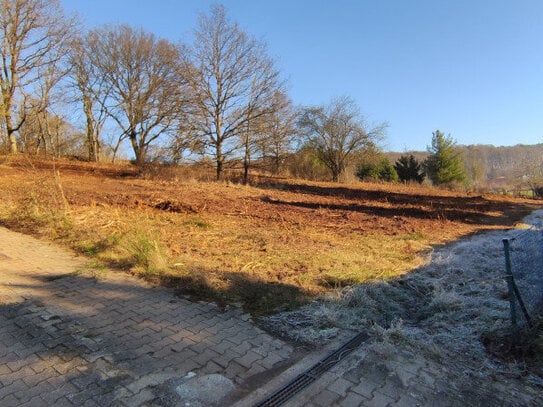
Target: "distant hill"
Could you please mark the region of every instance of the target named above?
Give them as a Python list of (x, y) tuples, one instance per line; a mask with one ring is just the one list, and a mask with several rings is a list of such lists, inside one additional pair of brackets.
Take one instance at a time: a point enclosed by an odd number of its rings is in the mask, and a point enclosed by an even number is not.
[(499, 147), (483, 145), (477, 145), (462, 147), (465, 152), (472, 152), (479, 159), (485, 162), (486, 166), (486, 178), (490, 179), (502, 177), (511, 178), (518, 178), (524, 176), (541, 176), (543, 160), (543, 144), (537, 144), (535, 145), (520, 145), (505, 147)]

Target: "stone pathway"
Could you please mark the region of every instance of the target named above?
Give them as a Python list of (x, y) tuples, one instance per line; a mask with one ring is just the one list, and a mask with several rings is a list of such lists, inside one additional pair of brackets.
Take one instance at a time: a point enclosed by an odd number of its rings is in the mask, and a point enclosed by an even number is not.
[(248, 382), (257, 382), (258, 377), (294, 362), (292, 346), (269, 335), (255, 326), (248, 315), (237, 309), (222, 310), (209, 303), (196, 303), (174, 296), (170, 290), (150, 286), (141, 281), (121, 273), (107, 272), (95, 279), (88, 273), (72, 273), (84, 267), (84, 261), (67, 251), (45, 242), (0, 228), (0, 406), (187, 406), (220, 405), (220, 399), (235, 390), (242, 393)]

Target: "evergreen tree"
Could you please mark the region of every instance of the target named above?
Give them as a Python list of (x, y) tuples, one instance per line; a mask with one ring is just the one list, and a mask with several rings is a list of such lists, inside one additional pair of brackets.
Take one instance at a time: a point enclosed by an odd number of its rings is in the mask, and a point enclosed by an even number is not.
[(424, 161), (424, 166), (426, 174), (430, 178), (434, 185), (439, 185), (448, 184), (454, 182), (464, 182), (466, 178), (461, 154), (458, 150), (455, 142), (450, 135), (446, 137), (441, 131), (436, 130), (433, 134), (431, 147), (427, 148), (431, 155)]
[(405, 182), (415, 181), (421, 184), (425, 177), (421, 164), (412, 154), (408, 156), (403, 155), (398, 159), (394, 165), (394, 168), (396, 171), (400, 181)]

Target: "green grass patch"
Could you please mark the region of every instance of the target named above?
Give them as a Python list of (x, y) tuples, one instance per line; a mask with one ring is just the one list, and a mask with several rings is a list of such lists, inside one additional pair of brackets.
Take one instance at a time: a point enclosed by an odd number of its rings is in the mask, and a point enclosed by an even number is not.
[(182, 224), (185, 226), (190, 227), (194, 227), (204, 229), (208, 229), (212, 227), (212, 225), (200, 217), (198, 216), (192, 216)]

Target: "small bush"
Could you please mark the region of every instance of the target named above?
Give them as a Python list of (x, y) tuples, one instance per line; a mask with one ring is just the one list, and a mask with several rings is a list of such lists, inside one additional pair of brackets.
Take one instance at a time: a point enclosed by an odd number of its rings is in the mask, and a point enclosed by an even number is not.
[(398, 182), (399, 180), (398, 175), (394, 167), (387, 158), (383, 158), (375, 163), (363, 163), (359, 164), (357, 168), (356, 175), (360, 180), (368, 179), (372, 179), (384, 181), (389, 182)]

